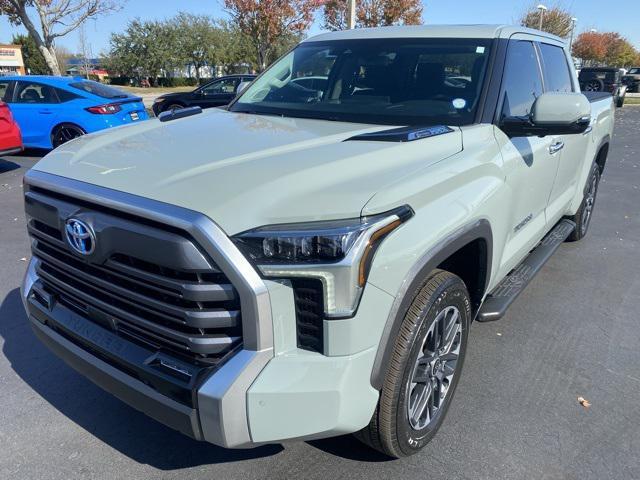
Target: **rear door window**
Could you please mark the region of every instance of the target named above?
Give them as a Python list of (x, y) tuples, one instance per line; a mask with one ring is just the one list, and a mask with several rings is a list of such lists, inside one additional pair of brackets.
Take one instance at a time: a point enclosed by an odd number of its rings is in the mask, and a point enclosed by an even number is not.
[(573, 90), (569, 67), (565, 53), (563, 49), (559, 47), (542, 43), (540, 47), (544, 68), (545, 90), (552, 92), (572, 92)]
[(537, 55), (533, 43), (526, 41), (511, 41), (508, 48), (505, 69), (505, 76), (503, 82), (503, 104), (502, 117), (525, 116), (530, 114), (535, 99), (542, 94), (543, 90), (539, 65)]
[(233, 78), (223, 79), (215, 82), (203, 88), (202, 91), (205, 95), (226, 94), (231, 94), (235, 93), (237, 87), (240, 79), (236, 77)]
[(16, 90), (14, 96), (14, 102), (24, 104), (54, 104), (59, 102), (54, 87), (47, 85), (34, 82), (22, 81), (17, 81)]

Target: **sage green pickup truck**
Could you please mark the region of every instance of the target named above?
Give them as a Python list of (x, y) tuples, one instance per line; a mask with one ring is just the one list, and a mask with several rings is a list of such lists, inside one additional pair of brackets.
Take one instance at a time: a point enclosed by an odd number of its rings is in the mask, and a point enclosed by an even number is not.
[(231, 448), (355, 433), (362, 441), (392, 457), (414, 455), (434, 436), (449, 410), (465, 358), (471, 321), (497, 321), (563, 240), (580, 240), (587, 233), (615, 122), (611, 95), (581, 94), (565, 42), (546, 33), (509, 26), (418, 26), (350, 30), (323, 34), (306, 40), (260, 75), (225, 109), (190, 108), (163, 113), (158, 119), (78, 138), (54, 150), (26, 174), (24, 192), (32, 255), (21, 292), (34, 333), (60, 357), (109, 392), (161, 422), (196, 439)]

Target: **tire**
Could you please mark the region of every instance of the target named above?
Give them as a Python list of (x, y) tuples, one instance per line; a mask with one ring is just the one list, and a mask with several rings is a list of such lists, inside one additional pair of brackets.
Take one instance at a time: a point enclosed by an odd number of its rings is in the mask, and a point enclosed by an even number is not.
[[(466, 351), (471, 312), (469, 294), (463, 281), (454, 274), (440, 270), (434, 270), (417, 293), (403, 320), (394, 348), (377, 406), (369, 425), (356, 434), (357, 438), (371, 447), (391, 457), (405, 457), (419, 452), (434, 436), (444, 420), (460, 377)], [(445, 344), (444, 350), (440, 350), (435, 346)]]
[(585, 186), (583, 200), (578, 211), (570, 219), (576, 223), (576, 227), (567, 240), (570, 241), (578, 241), (585, 237), (588, 230), (592, 216), (593, 210), (595, 204), (600, 178), (600, 170), (598, 165), (594, 161)]
[(170, 104), (161, 111), (163, 112), (170, 111), (185, 108), (184, 105), (177, 103), (173, 103), (175, 104)]
[(81, 136), (85, 135), (86, 133), (82, 128), (74, 124), (60, 124), (53, 129), (51, 136), (51, 142), (54, 149), (67, 142)]
[(586, 83), (585, 90), (586, 91), (597, 92), (604, 91), (604, 82), (600, 79), (592, 79)]
[(624, 95), (617, 97), (616, 103), (616, 107), (620, 108), (623, 107), (625, 100), (625, 95)]

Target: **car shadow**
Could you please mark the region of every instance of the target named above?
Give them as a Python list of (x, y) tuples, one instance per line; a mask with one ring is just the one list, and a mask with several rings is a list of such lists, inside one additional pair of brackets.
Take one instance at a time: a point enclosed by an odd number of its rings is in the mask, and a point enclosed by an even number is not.
[(20, 165), (14, 162), (0, 158), (0, 174), (12, 171), (20, 168)]
[(19, 289), (15, 289), (8, 294), (0, 306), (0, 336), (4, 339), (3, 352), (17, 375), (45, 400), (68, 418), (90, 433), (128, 457), (140, 463), (150, 465), (161, 470), (174, 470), (203, 465), (224, 463), (271, 456), (280, 453), (284, 448), (280, 445), (269, 445), (247, 450), (230, 450), (194, 440), (168, 428), (126, 405), (77, 373), (54, 355), (36, 339), (32, 332), (22, 305)]

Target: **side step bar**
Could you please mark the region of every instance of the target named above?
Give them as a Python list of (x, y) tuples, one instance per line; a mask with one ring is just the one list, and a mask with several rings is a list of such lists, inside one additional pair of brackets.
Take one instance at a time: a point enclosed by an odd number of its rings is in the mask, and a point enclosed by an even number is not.
[(529, 254), (526, 258), (503, 279), (487, 296), (478, 312), (477, 321), (482, 322), (496, 321), (503, 317), (510, 306), (557, 249), (576, 228), (575, 223), (565, 218), (557, 224)]

